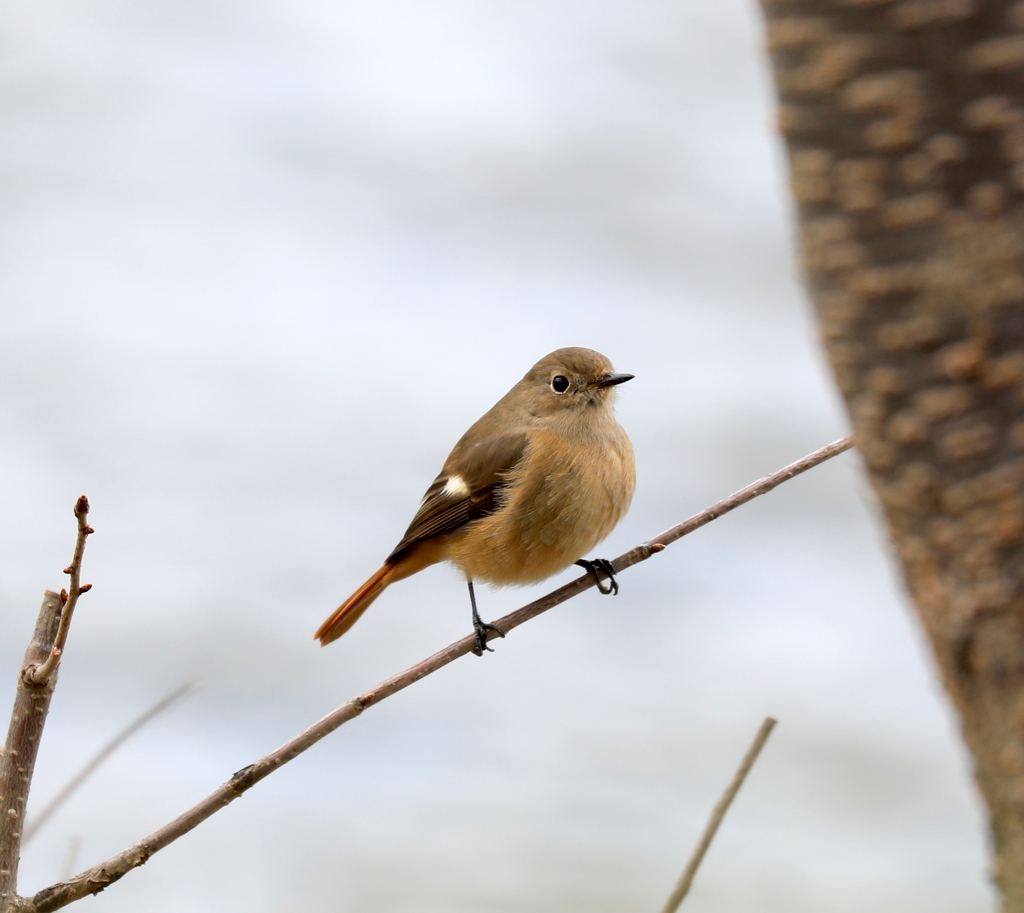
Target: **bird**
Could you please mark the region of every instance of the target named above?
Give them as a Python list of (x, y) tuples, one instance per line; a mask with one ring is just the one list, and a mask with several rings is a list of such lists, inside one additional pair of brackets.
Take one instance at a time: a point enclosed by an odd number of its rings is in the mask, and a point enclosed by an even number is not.
[[(463, 572), (469, 588), (477, 656), (487, 650), (488, 631), (503, 638), (505, 632), (481, 620), (476, 604), (474, 580), (502, 586), (538, 583), (576, 563), (592, 573), (602, 594), (619, 592), (611, 563), (604, 559), (586, 560), (582, 557), (607, 537), (629, 508), (635, 486), (635, 462), (631, 442), (613, 413), (616, 387), (635, 375), (615, 372), (608, 358), (590, 348), (565, 347), (546, 355), (460, 438), (424, 496), (406, 532), (379, 569), (322, 624), (315, 634), (322, 647), (344, 635), (389, 585), (445, 560)], [(606, 574), (609, 583), (603, 587), (599, 570)]]

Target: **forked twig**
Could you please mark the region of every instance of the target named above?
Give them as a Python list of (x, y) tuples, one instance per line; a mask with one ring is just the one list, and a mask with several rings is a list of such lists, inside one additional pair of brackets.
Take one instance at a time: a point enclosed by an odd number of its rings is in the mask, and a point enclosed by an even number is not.
[(698, 869), (731, 804), (760, 753), (777, 721), (770, 717), (765, 719), (734, 777), (714, 809), (678, 883), (660, 913), (675, 913), (688, 893)]
[(21, 668), (7, 736), (0, 758), (0, 890), (0, 912), (24, 909), (25, 900), (17, 895), (17, 878), (26, 808), (40, 743), (57, 678), (57, 671), (66, 641), (72, 615), (79, 596), (92, 587), (80, 584), (80, 572), (86, 539), (94, 531), (87, 523), (89, 504), (84, 494), (76, 502), (74, 511), (78, 524), (78, 534), (72, 562), (64, 571), (71, 576), (71, 592), (45, 593), (34, 631)]
[[(277, 750), (233, 775), (227, 782), (179, 817), (115, 856), (67, 881), (55, 884), (22, 901), (17, 913), (49, 913), (89, 894), (96, 894), (134, 868), (143, 864), (155, 853), (189, 831), (227, 805), (265, 777), (374, 704), (399, 691), (473, 650), (477, 645), (476, 635), (469, 635), (338, 708)], [(852, 438), (846, 438), (821, 449), (740, 491), (615, 560), (612, 565), (619, 571), (645, 560), (688, 533), (795, 476), (848, 449), (853, 445)], [(505, 633), (593, 586), (595, 577), (589, 573), (494, 622)]]
[(42, 664), (33, 664), (25, 667), (22, 672), (22, 676), (27, 683), (39, 685), (45, 683), (55, 671), (59, 663), (66, 643), (73, 614), (80, 594), (91, 590), (91, 584), (82, 585), (80, 581), (81, 565), (87, 537), (95, 531), (86, 523), (90, 504), (84, 494), (76, 502), (74, 513), (78, 521), (78, 535), (72, 561), (68, 567), (64, 569), (64, 573), (70, 575), (69, 591), (62, 590), (60, 595), (62, 608), (59, 626), (55, 640), (48, 656)]
[(128, 739), (183, 696), (195, 688), (197, 680), (192, 679), (177, 687), (133, 720), (105, 744), (65, 785), (35, 817), (25, 825), (22, 840), (22, 845), (28, 842), (54, 813), (109, 756)]

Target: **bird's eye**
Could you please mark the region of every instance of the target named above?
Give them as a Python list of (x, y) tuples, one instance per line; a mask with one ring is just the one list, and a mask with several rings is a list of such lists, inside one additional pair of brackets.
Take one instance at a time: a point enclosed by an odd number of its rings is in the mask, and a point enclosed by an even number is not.
[(551, 387), (554, 392), (558, 394), (561, 394), (567, 391), (570, 385), (568, 379), (562, 375), (556, 375), (551, 382)]

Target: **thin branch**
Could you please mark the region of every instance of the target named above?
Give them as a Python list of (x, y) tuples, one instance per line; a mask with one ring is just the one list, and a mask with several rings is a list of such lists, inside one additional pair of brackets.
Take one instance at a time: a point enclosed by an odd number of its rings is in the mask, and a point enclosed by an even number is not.
[(25, 826), (22, 841), (23, 845), (29, 841), (49, 818), (68, 800), (81, 785), (118, 747), (183, 696), (195, 688), (197, 680), (192, 679), (179, 686), (131, 722), (105, 744), (67, 783), (40, 812)]
[(41, 684), (33, 683), (24, 671), (44, 662), (51, 652), (60, 622), (62, 602), (59, 594), (47, 590), (44, 596), (32, 639), (26, 652), (18, 684), (7, 737), (0, 761), (0, 913), (14, 909), (20, 901), (16, 891), (22, 832), (26, 805), (39, 746), (57, 676), (52, 674)]
[(73, 614), (80, 594), (91, 589), (91, 584), (82, 586), (80, 580), (81, 566), (86, 540), (94, 531), (86, 522), (90, 504), (84, 494), (76, 502), (74, 513), (78, 521), (78, 534), (72, 562), (63, 572), (70, 575), (70, 592), (61, 591), (62, 609), (59, 628), (50, 653), (42, 664), (34, 664), (25, 668), (21, 675), (27, 682), (38, 685), (46, 682), (57, 668), (65, 646)]
[(61, 878), (66, 879), (72, 875), (81, 849), (82, 840), (79, 836), (74, 836), (69, 839), (66, 854), (61, 869)]
[[(35, 894), (24, 908), (25, 913), (49, 913), (89, 894), (96, 894), (131, 870), (143, 864), (155, 853), (183, 835), (220, 810), (264, 778), (373, 705), (474, 650), (477, 645), (476, 635), (469, 635), (341, 706), (271, 754), (237, 772), (216, 790), (180, 816), (117, 855), (69, 880), (52, 885)], [(852, 439), (848, 438), (823, 448), (740, 491), (615, 560), (614, 565), (618, 572), (663, 551), (665, 546), (723, 514), (851, 447)], [(496, 621), (494, 625), (506, 632), (593, 586), (596, 578), (589, 573)]]
[(676, 913), (683, 900), (689, 891), (698, 869), (731, 804), (760, 753), (777, 721), (769, 716), (763, 722), (733, 779), (716, 805), (677, 885), (662, 909), (661, 913)]
[(613, 562), (617, 572), (648, 558), (650, 549), (657, 551), (699, 528), (757, 497), (767, 493), (784, 482), (854, 447), (854, 439), (852, 435), (832, 443), (777, 471), (762, 478), (656, 537), (649, 542), (634, 549)]

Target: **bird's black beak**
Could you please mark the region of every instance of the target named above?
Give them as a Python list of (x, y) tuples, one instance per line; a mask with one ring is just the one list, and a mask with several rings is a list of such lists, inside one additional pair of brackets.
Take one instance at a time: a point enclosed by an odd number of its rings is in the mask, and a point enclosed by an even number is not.
[(594, 386), (601, 387), (605, 387), (617, 385), (633, 379), (635, 375), (623, 373), (613, 373), (606, 376), (594, 384)]

